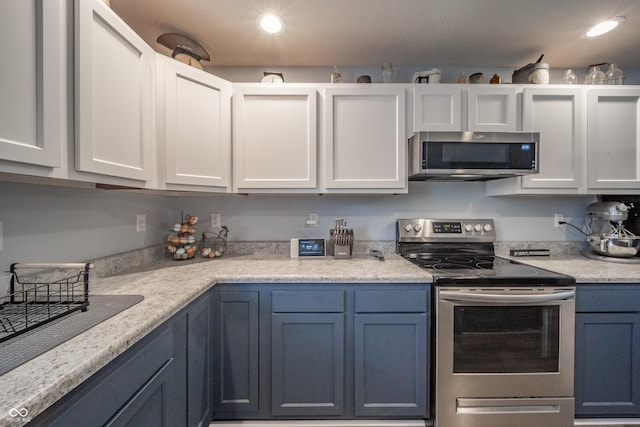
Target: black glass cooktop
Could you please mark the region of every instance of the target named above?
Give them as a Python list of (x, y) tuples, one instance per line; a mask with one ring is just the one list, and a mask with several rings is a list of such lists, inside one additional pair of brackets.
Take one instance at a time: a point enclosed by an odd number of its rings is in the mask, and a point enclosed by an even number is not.
[(401, 255), (413, 263), (426, 269), (434, 276), (434, 283), (439, 286), (446, 285), (493, 285), (498, 286), (509, 285), (513, 286), (528, 285), (552, 285), (571, 286), (575, 285), (575, 281), (572, 277), (490, 254), (475, 250), (457, 250), (453, 251), (449, 249), (434, 251), (432, 247), (429, 252), (423, 252), (416, 250), (401, 253)]

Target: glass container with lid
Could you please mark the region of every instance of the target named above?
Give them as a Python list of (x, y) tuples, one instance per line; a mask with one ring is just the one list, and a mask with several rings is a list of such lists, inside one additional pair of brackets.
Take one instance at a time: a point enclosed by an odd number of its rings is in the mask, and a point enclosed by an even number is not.
[(612, 63), (609, 67), (605, 74), (606, 84), (612, 84), (619, 85), (624, 84), (624, 75), (621, 69), (617, 67), (617, 65)]
[(604, 84), (606, 79), (605, 74), (600, 68), (599, 66), (590, 66), (585, 77), (585, 84)]

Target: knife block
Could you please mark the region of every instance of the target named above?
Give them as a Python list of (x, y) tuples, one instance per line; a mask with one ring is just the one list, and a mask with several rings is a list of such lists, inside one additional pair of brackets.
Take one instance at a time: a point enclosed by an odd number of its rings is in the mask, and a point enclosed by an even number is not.
[(353, 250), (354, 238), (353, 229), (344, 229), (342, 230), (330, 229), (330, 236), (329, 243), (327, 247), (327, 256), (333, 256), (337, 259), (346, 259), (351, 258)]

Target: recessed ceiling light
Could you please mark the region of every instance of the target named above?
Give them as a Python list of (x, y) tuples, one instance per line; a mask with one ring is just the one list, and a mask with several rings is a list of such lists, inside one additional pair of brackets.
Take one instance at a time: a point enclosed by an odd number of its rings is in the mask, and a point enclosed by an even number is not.
[(282, 19), (277, 15), (270, 13), (262, 15), (259, 19), (259, 24), (261, 29), (266, 32), (273, 34), (278, 33), (282, 31), (284, 27), (284, 23)]
[(595, 37), (606, 33), (612, 30), (621, 24), (625, 22), (626, 18), (622, 16), (619, 16), (599, 23), (590, 28), (586, 33), (586, 37)]

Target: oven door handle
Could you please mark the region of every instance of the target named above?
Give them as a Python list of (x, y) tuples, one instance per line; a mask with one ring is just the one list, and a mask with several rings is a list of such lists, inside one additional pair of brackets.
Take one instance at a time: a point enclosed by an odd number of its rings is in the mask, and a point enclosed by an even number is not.
[(534, 303), (539, 303), (552, 301), (573, 299), (575, 296), (575, 290), (539, 294), (502, 294), (480, 293), (452, 291), (439, 291), (439, 299), (449, 301), (491, 303), (529, 304)]

